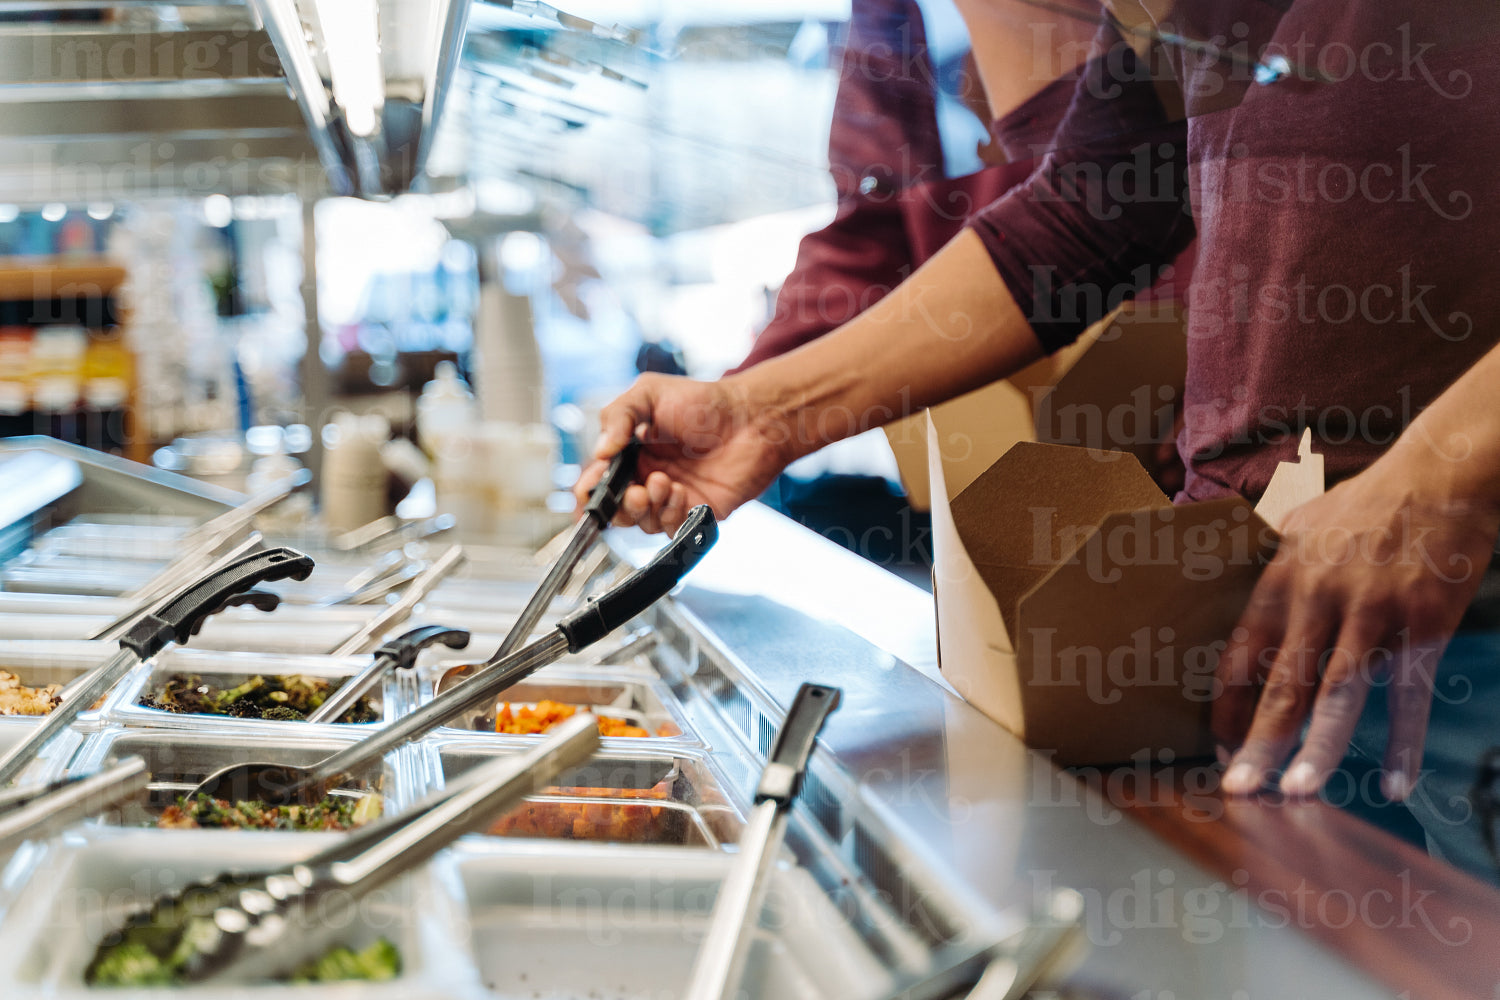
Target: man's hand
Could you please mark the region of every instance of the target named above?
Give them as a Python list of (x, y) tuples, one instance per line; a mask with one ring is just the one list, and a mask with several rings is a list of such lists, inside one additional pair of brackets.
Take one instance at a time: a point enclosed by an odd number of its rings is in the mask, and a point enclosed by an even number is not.
[(1306, 739), (1279, 783), (1291, 795), (1315, 794), (1342, 760), (1373, 684), (1386, 680), (1390, 727), (1384, 761), (1383, 791), (1389, 799), (1404, 800), (1418, 777), (1437, 665), (1490, 560), (1500, 525), (1495, 506), (1463, 498), (1466, 491), (1450, 488), (1447, 463), (1426, 450), (1398, 446), (1367, 470), (1291, 513), (1277, 555), (1260, 580), (1218, 667), (1219, 692), (1212, 709), (1213, 730), (1222, 747), (1235, 751), (1221, 785), (1227, 794), (1248, 794), (1260, 789), (1296, 746), (1304, 723), (1311, 717)]
[(760, 494), (798, 454), (779, 408), (754, 399), (742, 380), (698, 381), (680, 377), (646, 374), (601, 412), (601, 432), (592, 463), (586, 467), (573, 491), (582, 504), (612, 458), (638, 430), (645, 444), (638, 463), (638, 482), (626, 490), (614, 522), (622, 526), (636, 524), (648, 532), (675, 532), (694, 505), (708, 504), (719, 519)]

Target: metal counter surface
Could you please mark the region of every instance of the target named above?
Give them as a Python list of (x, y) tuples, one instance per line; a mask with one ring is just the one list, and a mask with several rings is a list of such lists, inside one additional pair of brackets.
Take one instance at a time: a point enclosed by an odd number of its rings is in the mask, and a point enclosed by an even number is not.
[[(1393, 994), (1305, 936), (1298, 923), (1321, 918), (1317, 898), (1251, 901), (1246, 892), (1211, 875), (958, 698), (926, 673), (936, 668), (932, 597), (758, 504), (751, 504), (724, 523), (720, 542), (677, 595), (677, 603), (730, 651), (767, 698), (785, 710), (800, 683), (811, 680), (842, 687), (845, 700), (824, 731), (823, 742), (860, 787), (862, 797), (911, 831), (911, 847), (1003, 911), (1026, 905), (1039, 887), (1071, 886), (1085, 895), (1090, 955), (1068, 981), (1069, 995), (1137, 1000), (1282, 1000), (1289, 996), (1379, 997)], [(614, 531), (610, 543), (631, 562), (641, 561), (661, 543), (638, 533)]]

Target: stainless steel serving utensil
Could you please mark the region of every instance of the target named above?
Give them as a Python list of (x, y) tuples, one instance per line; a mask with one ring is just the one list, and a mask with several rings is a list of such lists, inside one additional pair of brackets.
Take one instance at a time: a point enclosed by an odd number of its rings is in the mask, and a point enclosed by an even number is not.
[(392, 543), (401, 544), (433, 536), (453, 529), (458, 522), (452, 514), (440, 514), (429, 518), (410, 520), (394, 516), (383, 517), (337, 537), (332, 542), (332, 547), (340, 551), (352, 551), (387, 545)]
[(708, 506), (698, 506), (690, 514), (674, 538), (646, 565), (593, 601), (565, 617), (548, 635), (510, 654), (486, 661), (472, 677), (379, 731), (307, 768), (259, 762), (230, 765), (206, 777), (192, 792), (222, 799), (262, 801), (272, 805), (317, 801), (337, 779), (462, 714), (497, 698), (506, 688), (566, 654), (578, 652), (634, 618), (667, 593), (699, 562), (717, 540), (717, 524)]
[(4, 794), (5, 802), (0, 807), (0, 854), (8, 853), (23, 841), (46, 837), (76, 822), (136, 797), (146, 790), (149, 779), (144, 761), (139, 757), (130, 757), (88, 776), (67, 778), (41, 787), (12, 790)]
[(380, 636), (409, 617), (416, 605), (445, 577), (464, 561), (465, 556), (461, 546), (455, 545), (448, 548), (417, 575), (407, 586), (398, 600), (388, 606), (332, 651), (332, 655), (341, 656), (362, 652)]
[(830, 713), (838, 707), (842, 692), (836, 688), (813, 684), (802, 684), (779, 731), (757, 787), (754, 807), (740, 835), (737, 858), (720, 888), (702, 946), (697, 955), (686, 995), (687, 1000), (718, 1000), (737, 995), (749, 947), (759, 920), (767, 879), (783, 841), (790, 808), (799, 791), (817, 737)]
[(959, 996), (972, 1000), (1022, 1000), (1038, 985), (1062, 975), (1073, 951), (1087, 944), (1083, 934), (1084, 899), (1073, 889), (1056, 889), (1049, 893), (1023, 931), (1004, 941), (978, 947), (954, 946), (937, 953), (928, 972), (900, 981), (882, 1000), (956, 1000)]
[[(633, 437), (613, 459), (591, 494), (580, 518), (566, 544), (502, 641), (492, 660), (510, 653), (524, 642), (553, 600), (565, 586), (578, 563), (597, 541), (616, 513), (624, 493), (634, 476), (643, 443), (639, 437)], [(465, 668), (456, 668), (447, 672), (439, 682), (439, 688), (462, 678), (454, 673)]]
[(425, 648), (439, 642), (452, 649), (460, 649), (467, 646), (470, 636), (467, 631), (434, 625), (417, 627), (379, 647), (372, 655), (370, 664), (341, 686), (307, 717), (305, 721), (317, 723), (335, 722), (388, 672), (413, 668), (418, 654)]
[(400, 571), (408, 561), (404, 552), (400, 550), (391, 550), (352, 576), (334, 593), (312, 602), (307, 606), (319, 608), (361, 603), (372, 595), (366, 592), (373, 590), (374, 585)]
[(314, 567), (311, 558), (290, 548), (279, 548), (244, 556), (229, 565), (208, 574), (166, 606), (145, 616), (120, 639), (120, 651), (70, 688), (68, 695), (29, 735), (0, 758), (0, 787), (16, 779), (28, 764), (131, 669), (173, 642), (184, 643), (199, 631), (208, 617), (231, 605), (248, 602), (262, 610), (274, 610), (279, 600), (274, 594), (252, 590), (259, 583), (289, 578), (306, 579)]
[(586, 761), (598, 747), (597, 719), (584, 713), (558, 726), (541, 744), (521, 754), (496, 758), (399, 815), (387, 817), (352, 832), (322, 853), (272, 873), (247, 879), (225, 874), (157, 899), (131, 917), (124, 929), (104, 939), (84, 978), (93, 983), (106, 949), (137, 930), (152, 941), (157, 955), (187, 947), (192, 952), (180, 972), (188, 983), (214, 979), (272, 978), (287, 973), (331, 943), (328, 935), (347, 925), (347, 916), (365, 894), (420, 864), (465, 833), (484, 829), (527, 796), (553, 783), (561, 773)]
[(304, 469), (295, 474), (273, 482), (241, 504), (215, 517), (191, 531), (180, 541), (179, 557), (130, 595), (143, 607), (177, 589), (185, 582), (199, 577), (221, 549), (234, 540), (251, 525), (255, 517), (284, 500), (311, 479), (310, 473)]

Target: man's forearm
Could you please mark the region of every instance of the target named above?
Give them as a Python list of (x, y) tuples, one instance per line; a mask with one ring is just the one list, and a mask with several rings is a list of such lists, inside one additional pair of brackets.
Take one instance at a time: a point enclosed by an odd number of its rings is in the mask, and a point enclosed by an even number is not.
[(784, 433), (792, 435), (792, 450), (801, 455), (1005, 377), (1039, 358), (1043, 352), (1027, 321), (996, 270), (980, 238), (966, 229), (889, 295), (860, 316), (815, 342), (729, 378)]
[(1500, 409), (1494, 402), (1500, 387), (1500, 347), (1492, 349), (1418, 415), (1394, 445), (1386, 459), (1407, 466), (1422, 482), (1414, 483), (1460, 504), (1477, 504), (1492, 509), (1500, 507)]

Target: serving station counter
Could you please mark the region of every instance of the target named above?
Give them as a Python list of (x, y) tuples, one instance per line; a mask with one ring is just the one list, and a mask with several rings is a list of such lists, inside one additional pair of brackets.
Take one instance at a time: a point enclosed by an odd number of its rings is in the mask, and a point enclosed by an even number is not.
[[(327, 824), (308, 832), (255, 806), (178, 799), (215, 767), (254, 759), (304, 765), (429, 703), (446, 667), (489, 651), (426, 648), (412, 671), (389, 676), (337, 723), (305, 722), (294, 709), (308, 691), (332, 693), (370, 659), (308, 648), (339, 641), (341, 627), (319, 633), (314, 618), (342, 624), (361, 607), (333, 601), (366, 552), (352, 554), (294, 539), (318, 564), (308, 581), (276, 584), (284, 605), (270, 614), (233, 608), (212, 642), (171, 648), (141, 663), (20, 779), (27, 783), (92, 772), (114, 759), (139, 755), (151, 776), (143, 797), (15, 850), (0, 881), (0, 996), (97, 996), (85, 980), (94, 947), (133, 899), (221, 869), (274, 866), (321, 849), (350, 818), (398, 814), (488, 762), (537, 745), (536, 729), (496, 723), (582, 708), (615, 719), (592, 760), (371, 898), (339, 943), (357, 951), (384, 939), (400, 953), (399, 972), (368, 995), (506, 997), (680, 997), (785, 710), (804, 681), (839, 687), (843, 700), (821, 734), (761, 919), (745, 985), (750, 997), (1014, 996), (1029, 936), (1064, 897), (1082, 900), (1076, 946), (1042, 978), (1049, 995), (1116, 998), (1277, 998), (1393, 996), (1421, 982), (1420, 996), (1462, 996), (1493, 970), (1494, 895), (1390, 844), (1386, 868), (1328, 865), (1353, 828), (1310, 808), (1228, 804), (1212, 791), (1212, 770), (1200, 763), (1066, 773), (961, 700), (937, 674), (932, 597), (763, 507), (750, 505), (720, 525), (720, 542), (676, 590), (592, 650), (543, 668), (496, 701), (395, 749), (330, 793)], [(99, 537), (125, 581), (150, 578), (220, 499), (189, 488), (179, 509), (175, 478), (153, 473), (131, 481), (151, 494), (140, 517), (88, 510), (88, 491), (67, 491), (42, 514), (16, 519), (31, 529), (0, 573), (15, 573), (58, 551), (56, 532), (71, 533), (67, 558), (90, 558), (81, 536)], [(469, 561), (375, 643), (418, 623), (473, 629), (479, 644), (514, 618), (543, 570), (528, 553), (470, 548)], [(67, 683), (112, 648), (75, 623), (55, 639), (35, 638), (37, 619), (110, 619), (131, 596), (125, 585), (115, 594), (0, 597), (36, 602), (27, 638), (0, 637), (23, 684)], [(570, 585), (546, 623), (651, 557), (661, 540), (614, 530), (605, 555)], [(1343, 917), (1378, 903), (1405, 920), (1383, 938)], [(269, 996), (279, 984), (184, 985), (182, 996)], [(398, 546), (408, 559), (429, 562), (447, 546), (435, 537)], [(297, 996), (347, 995), (348, 986), (302, 986)], [(135, 531), (158, 539), (142, 552), (120, 542)], [(23, 735), (36, 720), (9, 718), (4, 731)]]

